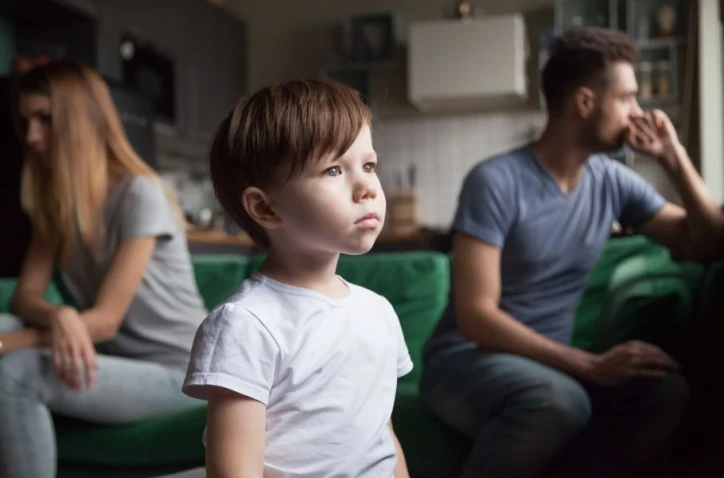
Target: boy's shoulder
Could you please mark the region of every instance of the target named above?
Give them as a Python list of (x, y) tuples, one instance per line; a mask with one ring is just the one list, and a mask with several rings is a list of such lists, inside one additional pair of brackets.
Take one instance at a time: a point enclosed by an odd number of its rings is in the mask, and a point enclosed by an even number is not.
[(338, 277), (349, 287), (351, 296), (357, 296), (357, 298), (375, 300), (387, 300), (384, 296), (372, 290), (357, 284), (349, 282), (339, 275)]

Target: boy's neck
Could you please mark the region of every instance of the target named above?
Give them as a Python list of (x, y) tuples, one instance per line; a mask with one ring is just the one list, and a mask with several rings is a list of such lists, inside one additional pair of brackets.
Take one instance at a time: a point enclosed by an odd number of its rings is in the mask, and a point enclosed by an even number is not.
[(294, 251), (271, 248), (259, 269), (259, 273), (278, 281), (297, 287), (308, 289), (336, 298), (348, 295), (349, 291), (345, 284), (337, 278), (336, 271), (339, 254), (327, 255), (325, 256), (301, 253)]

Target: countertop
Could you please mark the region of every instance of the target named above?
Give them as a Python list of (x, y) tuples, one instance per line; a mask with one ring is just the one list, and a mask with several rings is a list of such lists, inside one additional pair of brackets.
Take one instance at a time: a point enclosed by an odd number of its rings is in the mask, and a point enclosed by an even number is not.
[[(246, 234), (231, 235), (221, 230), (192, 230), (187, 231), (187, 238), (189, 242), (196, 243), (254, 247), (252, 239)], [(384, 231), (377, 239), (377, 243), (385, 243), (422, 240), (427, 238), (428, 234), (421, 230), (411, 232), (388, 232)]]

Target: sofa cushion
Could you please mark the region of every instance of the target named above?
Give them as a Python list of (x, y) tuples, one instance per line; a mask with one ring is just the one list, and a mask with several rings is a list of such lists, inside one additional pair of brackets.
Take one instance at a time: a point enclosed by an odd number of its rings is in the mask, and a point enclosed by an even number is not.
[(594, 352), (601, 352), (616, 344), (633, 338), (653, 342), (674, 353), (677, 346), (677, 338), (687, 331), (693, 311), (694, 292), (703, 273), (703, 265), (671, 261), (669, 250), (641, 236), (629, 236), (608, 241), (587, 285), (586, 290), (577, 309), (572, 342), (574, 346)]
[(192, 256), (192, 260), (197, 286), (207, 309), (210, 310), (233, 293), (239, 285), (249, 275), (250, 259), (246, 256), (235, 254), (197, 254)]
[(471, 446), (471, 440), (449, 428), (421, 403), (418, 397), (416, 384), (400, 383), (398, 387), (392, 418), (393, 427), (405, 454), (410, 475), (416, 478), (434, 478), (458, 476)]
[(63, 462), (113, 466), (134, 467), (185, 464), (196, 467), (204, 463), (204, 448), (202, 442), (202, 434), (206, 421), (206, 405), (197, 408), (155, 419), (126, 425), (101, 425), (60, 417), (55, 417), (59, 461)]

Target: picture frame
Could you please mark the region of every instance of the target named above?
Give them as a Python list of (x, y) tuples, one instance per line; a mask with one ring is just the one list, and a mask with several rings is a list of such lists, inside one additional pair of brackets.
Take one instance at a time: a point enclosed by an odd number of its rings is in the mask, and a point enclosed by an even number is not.
[(351, 17), (343, 26), (343, 35), (344, 53), (348, 62), (357, 63), (376, 63), (392, 61), (396, 59), (399, 51), (400, 29), (399, 17), (393, 13), (378, 13)]

